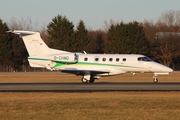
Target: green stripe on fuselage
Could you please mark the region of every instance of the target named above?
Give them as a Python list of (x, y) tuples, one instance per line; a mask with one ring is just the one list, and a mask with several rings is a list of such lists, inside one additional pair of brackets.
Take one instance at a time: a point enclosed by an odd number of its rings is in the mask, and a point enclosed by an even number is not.
[[(55, 68), (62, 66), (74, 64), (75, 66), (79, 66), (83, 65), (88, 66), (108, 66), (123, 67), (137, 68), (141, 68), (143, 67), (131, 66), (123, 65), (122, 63), (116, 64), (101, 63), (96, 63), (88, 62), (84, 62), (70, 63), (65, 63), (59, 62), (55, 61), (57, 62), (53, 61), (55, 65), (52, 67)], [(51, 60), (44, 58), (28, 58), (28, 60), (38, 60), (47, 61), (51, 61)]]
[[(98, 63), (84, 62), (78, 62), (76, 63), (72, 63), (76, 66), (108, 66), (121, 67), (125, 67), (136, 68), (140, 68), (142, 67), (132, 66), (123, 65), (115, 64), (110, 64)], [(69, 64), (65, 63), (67, 64), (64, 63), (56, 62), (56, 65), (52, 68), (54, 68), (66, 65), (72, 65), (70, 64)]]

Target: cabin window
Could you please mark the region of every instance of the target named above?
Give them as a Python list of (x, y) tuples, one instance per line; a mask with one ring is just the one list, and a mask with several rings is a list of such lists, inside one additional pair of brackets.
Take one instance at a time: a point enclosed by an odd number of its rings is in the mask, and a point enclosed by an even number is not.
[(109, 58), (109, 61), (112, 62), (113, 60), (113, 58)]
[(105, 62), (106, 60), (106, 58), (102, 58), (102, 61)]
[(84, 61), (88, 61), (88, 58), (84, 58)]
[(124, 63), (126, 60), (126, 58), (123, 58)]
[(95, 58), (96, 63), (98, 60), (99, 62), (99, 58)]
[(116, 58), (116, 62), (119, 62), (119, 58)]

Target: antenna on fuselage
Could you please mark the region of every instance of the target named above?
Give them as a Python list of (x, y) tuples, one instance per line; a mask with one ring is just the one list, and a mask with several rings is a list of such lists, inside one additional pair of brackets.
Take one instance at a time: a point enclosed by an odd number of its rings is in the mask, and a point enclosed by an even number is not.
[(84, 51), (83, 52), (84, 54), (88, 54)]

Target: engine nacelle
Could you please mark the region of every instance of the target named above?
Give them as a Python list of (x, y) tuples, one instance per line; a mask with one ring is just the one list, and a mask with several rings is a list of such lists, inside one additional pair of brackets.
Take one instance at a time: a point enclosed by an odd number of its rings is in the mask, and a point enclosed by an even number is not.
[(59, 54), (50, 56), (50, 60), (63, 63), (76, 63), (78, 60), (78, 55), (75, 53), (62, 53), (64, 54)]

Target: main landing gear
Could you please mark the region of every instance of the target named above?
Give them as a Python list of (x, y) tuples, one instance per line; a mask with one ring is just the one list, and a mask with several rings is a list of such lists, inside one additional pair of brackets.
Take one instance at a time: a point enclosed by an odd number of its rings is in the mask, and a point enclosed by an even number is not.
[[(91, 83), (94, 83), (95, 79), (93, 76), (84, 76), (82, 79), (82, 83), (89, 83), (87, 82)], [(91, 79), (88, 79), (89, 78)]]
[(89, 81), (87, 79), (83, 77), (82, 79), (82, 83), (87, 83)]

